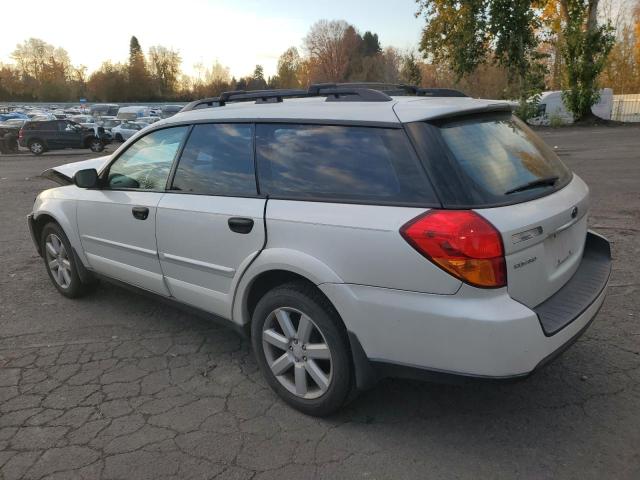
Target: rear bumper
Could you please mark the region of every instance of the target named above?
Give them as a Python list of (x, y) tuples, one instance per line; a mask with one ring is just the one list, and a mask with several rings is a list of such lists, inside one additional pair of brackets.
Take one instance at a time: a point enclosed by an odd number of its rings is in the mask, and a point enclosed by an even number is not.
[(611, 268), (611, 255), (609, 242), (603, 237), (593, 232), (588, 231), (581, 263), (571, 279), (551, 297), (533, 309), (540, 321), (543, 330), (546, 336), (551, 336), (557, 333), (581, 315), (595, 300), (604, 289), (609, 279)]
[[(483, 290), (464, 285), (455, 295), (433, 295), (357, 285), (325, 284), (319, 286), (332, 301), (341, 315), (350, 334), (359, 386), (363, 386), (371, 379), (383, 376), (419, 377), (437, 379), (453, 378), (458, 376), (484, 379), (509, 380), (526, 377), (563, 351), (583, 333), (593, 320), (605, 298), (611, 262), (608, 241), (590, 231), (585, 251), (597, 250), (597, 259), (606, 274), (606, 278), (599, 277), (600, 283), (577, 301), (576, 288), (568, 285), (535, 309), (531, 309), (512, 299), (505, 289)], [(546, 334), (541, 323), (550, 310), (549, 305), (553, 307), (563, 326), (552, 334)], [(584, 276), (592, 270), (581, 265), (575, 275)], [(589, 262), (591, 253), (585, 253), (585, 262)]]

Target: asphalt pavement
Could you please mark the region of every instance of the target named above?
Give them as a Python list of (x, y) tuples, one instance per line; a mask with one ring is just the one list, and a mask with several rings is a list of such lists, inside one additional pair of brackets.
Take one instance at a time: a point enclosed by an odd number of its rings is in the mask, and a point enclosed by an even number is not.
[(43, 263), (31, 243), (25, 218), (37, 193), (53, 184), (37, 176), (43, 169), (83, 158), (76, 154), (0, 156), (0, 479), (265, 479), (269, 478), (322, 479), (517, 478), (640, 479), (640, 126), (547, 129), (539, 131), (563, 160), (590, 185), (592, 196), (590, 225), (612, 240), (614, 261), (610, 290), (600, 314), (586, 334), (561, 357), (527, 380), (512, 384), (441, 385), (388, 379), (361, 395), (338, 414), (328, 419), (309, 418), (287, 407), (267, 388), (251, 355), (250, 346), (234, 332), (104, 282), (91, 296), (78, 300), (63, 299), (50, 284)]

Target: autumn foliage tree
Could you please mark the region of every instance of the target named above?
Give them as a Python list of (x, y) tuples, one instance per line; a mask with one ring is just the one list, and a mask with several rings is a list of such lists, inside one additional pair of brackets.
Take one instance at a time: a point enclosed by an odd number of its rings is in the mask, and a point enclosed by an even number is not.
[(567, 88), (563, 92), (563, 100), (577, 121), (592, 116), (591, 107), (599, 101), (598, 77), (605, 67), (607, 57), (614, 44), (614, 38), (612, 28), (609, 24), (598, 25), (598, 0), (560, 0), (563, 21), (564, 45), (562, 50), (566, 65), (567, 75)]
[(261, 64), (241, 78), (232, 77), (228, 68), (217, 61), (192, 65), (193, 75), (183, 72), (180, 52), (159, 45), (151, 46), (145, 54), (137, 37), (131, 37), (129, 58), (121, 63), (107, 61), (89, 75), (84, 66), (74, 66), (66, 51), (38, 39), (30, 39), (18, 45), (13, 54), (13, 64), (0, 64), (0, 100), (74, 101), (85, 96), (92, 101), (182, 101), (215, 96), (228, 89), (305, 88), (313, 82), (368, 82), (405, 83), (423, 86), (457, 88), (473, 96), (488, 98), (528, 98), (541, 89), (562, 89), (576, 118), (587, 116), (601, 86), (612, 86), (615, 93), (640, 93), (640, 0), (635, 3), (614, 36), (609, 26), (606, 10), (598, 15), (598, 0), (416, 0), (418, 13), (425, 21), (417, 55), (414, 50), (401, 51), (384, 43), (377, 32), (365, 30), (364, 34), (346, 20), (320, 20), (312, 25), (302, 41), (302, 50), (290, 46), (279, 58), (275, 74), (269, 78)]

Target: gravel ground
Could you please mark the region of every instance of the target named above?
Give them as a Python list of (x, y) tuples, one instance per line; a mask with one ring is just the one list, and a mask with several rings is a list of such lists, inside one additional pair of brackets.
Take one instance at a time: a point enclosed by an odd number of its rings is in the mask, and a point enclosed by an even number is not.
[(580, 340), (560, 358), (526, 381), (507, 385), (446, 386), (395, 380), (384, 381), (330, 419), (308, 418), (288, 408), (272, 394), (258, 372), (247, 343), (235, 333), (114, 286), (102, 284), (92, 296), (74, 301), (61, 297), (51, 285), (30, 240), (25, 218), (37, 192), (52, 185), (37, 176), (46, 167), (86, 158), (66, 152), (39, 157), (25, 155), (0, 157), (0, 470), (0, 478), (113, 479), (215, 478), (219, 479), (318, 478), (414, 479), (419, 478), (640, 478), (640, 193), (640, 127), (618, 128), (570, 128), (540, 131), (543, 136), (592, 188), (591, 224), (613, 242), (614, 267), (609, 295), (595, 323)]

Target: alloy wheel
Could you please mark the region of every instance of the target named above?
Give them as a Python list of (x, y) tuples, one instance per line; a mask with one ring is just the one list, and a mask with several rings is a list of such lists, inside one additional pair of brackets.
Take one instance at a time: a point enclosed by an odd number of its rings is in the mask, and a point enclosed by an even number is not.
[(60, 287), (65, 289), (70, 287), (72, 279), (71, 270), (71, 264), (65, 246), (59, 237), (56, 234), (52, 233), (47, 236), (45, 242), (47, 265), (55, 281)]
[(293, 394), (301, 398), (314, 399), (323, 395), (328, 389), (331, 383), (333, 375), (333, 364), (330, 349), (320, 328), (309, 316), (296, 309), (288, 307), (282, 307), (275, 310), (268, 316), (263, 325), (262, 338), (263, 349), (269, 368), (280, 384)]

